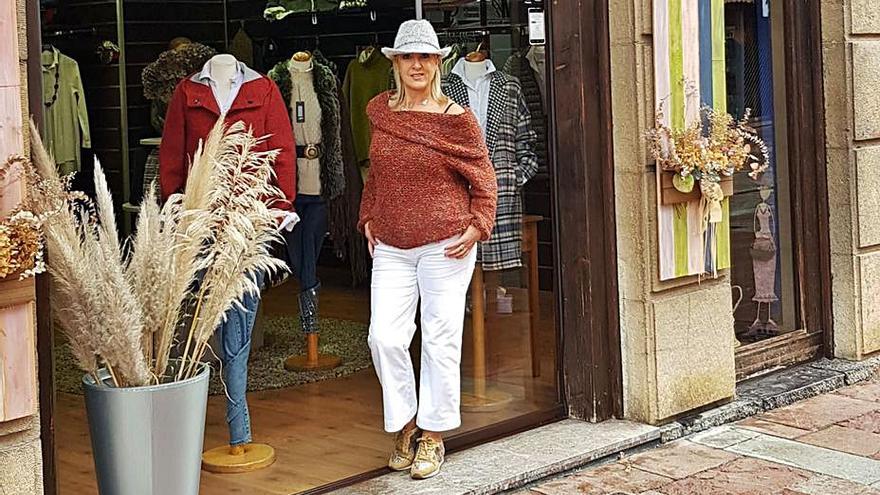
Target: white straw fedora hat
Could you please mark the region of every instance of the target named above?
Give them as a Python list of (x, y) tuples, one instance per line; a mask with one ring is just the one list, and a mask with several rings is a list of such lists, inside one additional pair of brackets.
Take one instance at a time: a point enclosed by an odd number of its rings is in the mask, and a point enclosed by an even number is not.
[(380, 50), (386, 57), (391, 58), (397, 55), (412, 53), (436, 54), (445, 57), (450, 53), (451, 47), (440, 48), (437, 35), (433, 27), (429, 21), (425, 20), (407, 20), (400, 25), (393, 48), (385, 47)]

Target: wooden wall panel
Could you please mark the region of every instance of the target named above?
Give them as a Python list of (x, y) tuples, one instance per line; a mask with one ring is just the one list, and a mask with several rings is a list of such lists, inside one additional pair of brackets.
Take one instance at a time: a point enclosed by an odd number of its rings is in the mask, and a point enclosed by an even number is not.
[[(0, 364), (0, 422), (21, 418), (35, 413), (37, 405), (36, 365), (34, 285), (32, 280), (20, 281), (13, 277), (0, 280)], [(0, 160), (6, 160), (9, 155), (23, 153), (22, 75), (19, 71), (20, 59), (16, 2), (6, 1), (0, 7)], [(22, 195), (22, 186), (19, 175), (12, 172), (7, 177), (7, 183), (0, 185), (0, 216), (4, 216), (19, 203)]]
[[(0, 421), (7, 421), (35, 414), (37, 403), (35, 333), (35, 310), (33, 301), (21, 305), (0, 309)], [(33, 283), (28, 281), (33, 291)]]
[[(8, 86), (0, 86), (0, 160), (5, 161), (11, 154), (20, 154), (23, 147), (22, 125), (21, 90), (19, 85), (12, 85)], [(16, 173), (10, 173), (5, 182), (0, 185), (0, 214), (6, 214), (19, 203), (22, 195), (22, 187), (20, 182), (15, 179)], [(13, 65), (0, 58), (0, 66), (11, 66), (18, 67), (17, 63)], [(17, 61), (17, 50), (12, 55)], [(4, 52), (0, 56), (4, 58), (8, 55)]]
[(18, 34), (16, 8), (16, 2), (7, 0), (0, 4), (0, 58), (3, 62), (0, 66), (0, 87), (13, 86), (20, 85), (18, 57)]

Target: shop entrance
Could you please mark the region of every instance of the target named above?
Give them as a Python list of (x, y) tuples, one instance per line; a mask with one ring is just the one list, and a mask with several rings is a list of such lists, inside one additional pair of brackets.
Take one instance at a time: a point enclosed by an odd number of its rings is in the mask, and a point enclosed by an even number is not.
[[(305, 52), (332, 73), (344, 151), (345, 191), (326, 203), (328, 225), (316, 266), (320, 282), (317, 354), (325, 369), (309, 369), (309, 339), (303, 333), (299, 300), (304, 288), (297, 279), (277, 280), (263, 294), (250, 360), (248, 400), (255, 441), (273, 445), (279, 460), (268, 469), (237, 475), (202, 474), (202, 493), (291, 493), (321, 491), (383, 472), (392, 439), (382, 431), (382, 401), (366, 342), (369, 317), (369, 261), (362, 238), (353, 229), (363, 181), (370, 171), (363, 152), (370, 139), (363, 120), (363, 102), (390, 85), (388, 63), (375, 48), (392, 44), (398, 24), (417, 15), (411, 1), (314, 2), (239, 0), (170, 1), (157, 8), (154, 1), (40, 1), (42, 55), (36, 68), (43, 77), (43, 106), (57, 89), (77, 91), (75, 156), (76, 184), (88, 192), (92, 157), (97, 156), (106, 170), (126, 231), (132, 228), (144, 187), (155, 177), (167, 86), (200, 69), (207, 56), (226, 51), (262, 74), (281, 71), (296, 52)], [(476, 269), (467, 301), (462, 366), (463, 426), (447, 439), (453, 450), (569, 416), (599, 421), (621, 413), (611, 146), (606, 2), (590, 2), (553, 8), (539, 1), (482, 1), (427, 1), (419, 8), (454, 54), (443, 65), (449, 81), (462, 72), (463, 57), (506, 81), (516, 80), (517, 97), (505, 101), (522, 115), (512, 143), (522, 183), (510, 194), (522, 211), (505, 219), (514, 241)], [(44, 402), (44, 415), (55, 423), (46, 430), (48, 465), (60, 494), (97, 494), (79, 379), (61, 339), (46, 328), (41, 334), (41, 355), (55, 373), (42, 373), (43, 388), (56, 393)], [(222, 384), (214, 382), (209, 403), (205, 448), (228, 443)], [(59, 77), (58, 66), (77, 70), (79, 78)], [(63, 113), (43, 112), (44, 127)], [(411, 350), (418, 368), (418, 334)]]

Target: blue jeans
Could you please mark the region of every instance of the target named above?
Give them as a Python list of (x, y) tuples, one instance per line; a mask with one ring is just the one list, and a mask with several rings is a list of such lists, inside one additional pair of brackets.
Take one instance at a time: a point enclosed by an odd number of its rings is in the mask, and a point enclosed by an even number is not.
[[(252, 439), (249, 413), (246, 399), (248, 364), (251, 342), (252, 331), (260, 301), (260, 295), (245, 294), (241, 302), (244, 309), (234, 306), (226, 312), (226, 321), (219, 326), (221, 346), (221, 358), (223, 362), (223, 376), (228, 393), (226, 418), (230, 435), (230, 445), (238, 445), (250, 443)], [(263, 276), (258, 276), (258, 285), (262, 285)]]
[(317, 263), (327, 231), (327, 211), (325, 201), (318, 195), (308, 195), (298, 194), (295, 200), (295, 210), (300, 217), (300, 221), (291, 232), (284, 231), (284, 235), (287, 246), (288, 261), (294, 275), (300, 283), (300, 290), (304, 291), (315, 288), (319, 285), (317, 274)]

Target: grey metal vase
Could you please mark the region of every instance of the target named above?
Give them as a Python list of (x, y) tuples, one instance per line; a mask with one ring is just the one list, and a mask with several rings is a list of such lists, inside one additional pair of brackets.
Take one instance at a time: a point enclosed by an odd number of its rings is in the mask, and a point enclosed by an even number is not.
[[(146, 387), (120, 388), (98, 385), (91, 375), (84, 376), (83, 384), (99, 493), (105, 495), (197, 495), (199, 491), (201, 460), (203, 444), (210, 368), (204, 365), (199, 374), (188, 380)], [(110, 379), (107, 370), (100, 370), (99, 377), (105, 381)]]

